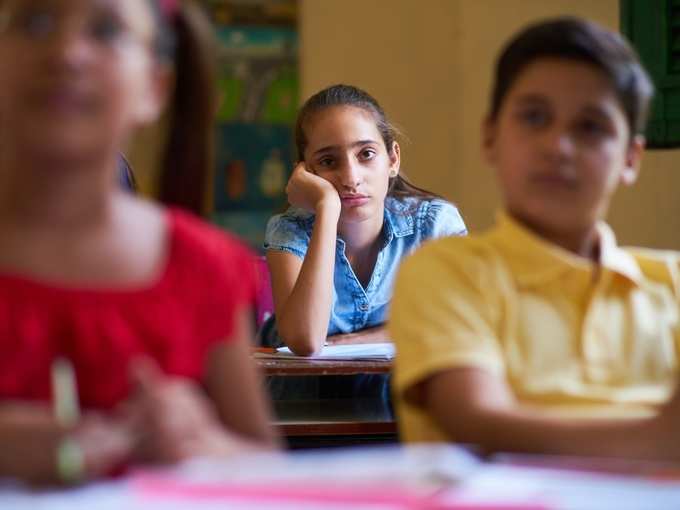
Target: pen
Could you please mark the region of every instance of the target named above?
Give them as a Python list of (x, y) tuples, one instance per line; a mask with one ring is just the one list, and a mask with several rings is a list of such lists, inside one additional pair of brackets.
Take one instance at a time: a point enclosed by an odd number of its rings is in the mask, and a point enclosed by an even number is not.
[(56, 455), (56, 466), (58, 475), (63, 482), (73, 483), (80, 481), (83, 477), (85, 470), (85, 463), (84, 452), (75, 438), (68, 434), (69, 430), (77, 425), (80, 419), (80, 411), (75, 373), (71, 362), (67, 358), (59, 357), (54, 360), (51, 367), (52, 383), (53, 411), (57, 423), (68, 432), (62, 439), (57, 446)]
[(59, 357), (54, 360), (52, 366), (52, 387), (53, 407), (54, 415), (58, 423), (65, 428), (70, 428), (76, 425), (80, 418), (80, 412), (75, 374), (72, 364), (67, 358)]

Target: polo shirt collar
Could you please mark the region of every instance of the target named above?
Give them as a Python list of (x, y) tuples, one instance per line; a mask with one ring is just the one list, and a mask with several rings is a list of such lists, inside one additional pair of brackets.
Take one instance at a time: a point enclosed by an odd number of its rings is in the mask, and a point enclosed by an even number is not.
[[(508, 264), (518, 282), (528, 285), (542, 283), (556, 278), (569, 271), (578, 271), (592, 273), (596, 268), (592, 261), (574, 254), (538, 236), (504, 211), (497, 214), (497, 223), (490, 233), (492, 240), (500, 246)], [(620, 275), (638, 285), (642, 278), (641, 270), (632, 255), (618, 247), (614, 233), (605, 222), (599, 222), (596, 227), (600, 245), (600, 265), (604, 269)]]

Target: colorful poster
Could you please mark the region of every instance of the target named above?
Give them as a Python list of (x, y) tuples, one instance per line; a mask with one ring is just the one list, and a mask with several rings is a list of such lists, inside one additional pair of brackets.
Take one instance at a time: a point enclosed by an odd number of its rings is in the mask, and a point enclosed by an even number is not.
[(261, 27), (224, 27), (218, 29), (220, 45), (219, 58), (219, 77), (220, 103), (218, 115), (216, 165), (214, 183), (215, 221), (250, 241), (257, 247), (261, 243), (267, 218), (284, 207), (286, 202), (285, 186), (294, 164), (293, 125), (298, 106), (297, 34), (292, 28)]
[(292, 169), (293, 152), (291, 127), (284, 125), (234, 123), (228, 123), (218, 127), (217, 165), (214, 183), (216, 211), (273, 210), (282, 206), (285, 202), (285, 185)]

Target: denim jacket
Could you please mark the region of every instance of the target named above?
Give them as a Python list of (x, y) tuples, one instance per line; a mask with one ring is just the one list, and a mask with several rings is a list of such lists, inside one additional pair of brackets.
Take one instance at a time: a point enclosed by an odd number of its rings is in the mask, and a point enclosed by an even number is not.
[[(354, 273), (345, 254), (345, 243), (339, 236), (336, 241), (333, 299), (328, 331), (328, 335), (352, 332), (382, 324), (386, 321), (388, 308), (392, 295), (394, 281), (401, 259), (412, 252), (428, 239), (451, 235), (466, 235), (466, 227), (456, 207), (446, 201), (438, 199), (401, 199), (386, 197), (381, 247), (368, 286), (364, 288)], [(286, 251), (304, 259), (310, 241), (314, 219), (313, 213), (297, 208), (290, 207), (285, 213), (273, 216), (268, 222), (264, 244), (266, 250)]]

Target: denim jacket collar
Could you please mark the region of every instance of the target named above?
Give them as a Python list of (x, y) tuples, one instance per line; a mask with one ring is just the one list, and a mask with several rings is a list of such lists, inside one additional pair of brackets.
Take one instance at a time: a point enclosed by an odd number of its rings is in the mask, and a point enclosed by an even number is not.
[(392, 237), (402, 237), (412, 235), (415, 230), (415, 212), (417, 209), (417, 204), (413, 201), (409, 199), (401, 201), (391, 197), (387, 197), (385, 201), (384, 219), (385, 233), (389, 243)]

